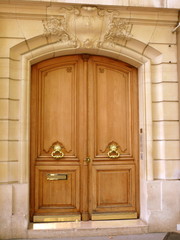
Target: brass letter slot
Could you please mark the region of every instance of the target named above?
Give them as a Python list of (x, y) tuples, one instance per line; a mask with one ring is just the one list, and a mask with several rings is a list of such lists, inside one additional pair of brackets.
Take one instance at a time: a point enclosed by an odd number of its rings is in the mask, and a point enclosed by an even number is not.
[(51, 174), (47, 174), (47, 180), (53, 181), (54, 180), (67, 180), (68, 179), (68, 175), (66, 174), (52, 173)]

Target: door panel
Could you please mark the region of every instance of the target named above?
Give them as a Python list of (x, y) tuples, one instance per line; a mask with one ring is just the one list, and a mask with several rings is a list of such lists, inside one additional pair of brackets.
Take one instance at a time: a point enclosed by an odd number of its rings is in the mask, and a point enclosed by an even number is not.
[(51, 70), (47, 69), (43, 69), (41, 73), (40, 79), (41, 79), (39, 88), (40, 92), (40, 98), (42, 102), (39, 109), (41, 113), (40, 120), (41, 133), (40, 138), (40, 152), (39, 157), (43, 156), (47, 156), (50, 146), (58, 140), (61, 142), (64, 147), (66, 152), (66, 156), (75, 157), (77, 153), (76, 144), (76, 120), (77, 116), (75, 111), (76, 107), (76, 100), (75, 96), (77, 96), (76, 87), (76, 80), (75, 75), (76, 69), (76, 65), (64, 65), (66, 66), (55, 67)]
[[(83, 110), (79, 111), (80, 105), (85, 100), (80, 88), (83, 71), (83, 63), (81, 58), (77, 56), (66, 57), (51, 59), (35, 65), (32, 68), (31, 95), (31, 204), (31, 221), (35, 217), (47, 214), (50, 215), (73, 214), (82, 212), (82, 207), (80, 208), (80, 199), (84, 193), (86, 198), (85, 190), (81, 190), (80, 176), (87, 166), (80, 166), (86, 152), (86, 147), (82, 148), (79, 143), (84, 141), (86, 137), (85, 125), (80, 118), (80, 114), (84, 114)], [(68, 176), (66, 180), (61, 179), (48, 180), (49, 175), (53, 176), (53, 174), (64, 174)], [(84, 212), (87, 207), (83, 205)]]
[(37, 184), (35, 193), (36, 199), (35, 212), (40, 213), (49, 213), (47, 212), (56, 213), (58, 208), (58, 213), (65, 212), (79, 212), (79, 181), (79, 167), (70, 166), (72, 167), (64, 166), (36, 166), (36, 184)]
[(32, 69), (31, 92), (31, 182), (30, 190), (31, 194), (30, 204), (31, 208), (30, 215), (32, 221), (63, 221), (113, 219), (136, 218), (139, 210), (139, 200), (138, 159), (139, 155), (138, 148), (138, 94), (137, 71), (134, 67), (118, 61), (98, 56), (76, 55), (78, 56), (68, 56), (50, 59), (34, 65)]
[(95, 127), (96, 137), (96, 157), (106, 156), (105, 151), (107, 147), (108, 143), (114, 141), (120, 145), (122, 155), (131, 155), (131, 148), (130, 150), (131, 143), (131, 138), (129, 137), (130, 131), (131, 116), (130, 107), (130, 93), (129, 89), (130, 81), (128, 73), (118, 69), (114, 67), (114, 70), (112, 67), (101, 64), (100, 67), (98, 63), (95, 70), (96, 72), (96, 78), (94, 78), (95, 95), (95, 99), (94, 106), (96, 117)]
[(102, 213), (102, 219), (104, 219), (103, 214), (110, 214), (126, 212), (132, 212), (134, 217), (137, 217), (138, 207), (138, 132), (138, 109), (137, 90), (138, 86), (137, 81), (136, 70), (132, 67), (117, 61), (100, 57), (91, 57), (89, 61), (89, 103), (88, 107), (89, 111), (89, 135), (89, 144), (88, 149), (92, 160), (90, 164), (90, 174), (92, 173), (90, 180), (90, 197), (92, 204), (89, 208), (93, 219), (96, 219), (96, 213), (99, 221), (101, 219), (98, 213)]
[(135, 195), (135, 183), (133, 180), (135, 176), (135, 170), (133, 165), (118, 165), (110, 166), (106, 165), (106, 166), (101, 165), (99, 166), (93, 166), (93, 177), (92, 175), (93, 182), (93, 210), (97, 212), (112, 212), (131, 211), (135, 211), (135, 200), (133, 196)]
[(78, 112), (74, 110), (77, 109), (77, 88), (76, 90), (77, 73), (75, 76), (76, 70), (76, 64), (72, 65), (68, 64), (63, 66), (52, 66), (49, 70), (49, 66), (39, 69), (39, 80), (38, 91), (39, 97), (38, 112), (39, 110), (38, 119), (38, 129), (40, 130), (38, 142), (38, 158), (45, 157), (49, 157), (49, 152), (53, 150), (51, 149), (53, 146), (58, 141), (66, 153), (66, 157), (76, 157), (77, 153), (76, 138), (77, 140), (76, 121)]

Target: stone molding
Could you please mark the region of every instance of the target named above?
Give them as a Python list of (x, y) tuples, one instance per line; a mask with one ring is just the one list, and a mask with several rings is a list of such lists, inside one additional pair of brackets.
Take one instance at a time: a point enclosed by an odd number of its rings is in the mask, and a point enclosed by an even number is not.
[[(142, 1), (134, 0), (115, 0), (111, 1), (107, 1), (106, 4), (107, 5), (115, 6), (130, 7), (136, 7), (134, 8), (141, 7), (145, 8), (149, 7), (154, 8), (171, 9), (175, 9), (179, 10), (180, 6), (180, 4), (179, 0), (147, 0), (140, 0)], [(62, 3), (67, 3), (74, 4), (75, 1), (78, 4), (89, 4), (89, 0), (75, 0), (77, 1), (71, 0), (41, 0), (41, 3), (42, 4), (46, 4), (48, 5), (55, 2)], [(40, 0), (23, 0), (23, 2), (26, 4), (38, 4), (40, 1)], [(91, 3), (92, 4), (102, 5), (102, 0), (92, 0)], [(16, 0), (16, 1), (19, 5), (22, 1), (22, 0)], [(7, 0), (1, 0), (2, 3), (7, 3)]]

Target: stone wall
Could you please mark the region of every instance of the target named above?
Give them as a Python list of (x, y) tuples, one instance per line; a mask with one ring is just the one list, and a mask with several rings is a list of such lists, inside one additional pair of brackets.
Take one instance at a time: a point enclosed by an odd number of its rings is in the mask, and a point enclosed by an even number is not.
[[(180, 208), (179, 203), (180, 189), (179, 185), (180, 171), (179, 142), (179, 103), (177, 53), (180, 48), (177, 42), (177, 34), (172, 32), (178, 22), (178, 10), (179, 1), (131, 1), (126, 4), (125, 2), (115, 1), (107, 6), (87, 6), (59, 4), (65, 1), (23, 1), (10, 1), (2, 0), (0, 4), (0, 44), (1, 48), (0, 55), (0, 184), (0, 208), (1, 212), (0, 221), (0, 238), (23, 238), (27, 237), (28, 220), (29, 178), (29, 96), (30, 68), (31, 64), (50, 58), (70, 54), (86, 53), (107, 56), (127, 62), (138, 68), (139, 82), (139, 99), (141, 136), (140, 161), (141, 219), (147, 222), (150, 231), (174, 231), (179, 220), (179, 214)], [(92, 2), (99, 5), (101, 1), (97, 0)], [(75, 1), (84, 4), (88, 1)], [(114, 8), (114, 4), (119, 6)], [(144, 7), (154, 7), (153, 9)], [(145, 8), (136, 8), (141, 6)]]

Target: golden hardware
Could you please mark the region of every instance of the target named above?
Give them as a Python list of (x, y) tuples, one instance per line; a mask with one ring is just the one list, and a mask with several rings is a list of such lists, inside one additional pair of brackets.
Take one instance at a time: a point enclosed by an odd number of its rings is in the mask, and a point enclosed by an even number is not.
[(108, 153), (107, 152), (108, 156), (108, 157), (113, 158), (117, 158), (121, 155), (120, 154), (117, 149), (118, 149), (118, 145), (117, 145), (113, 143), (113, 144), (110, 145), (109, 148), (110, 149)]
[(63, 154), (62, 149), (60, 145), (59, 144), (55, 144), (57, 145), (54, 145), (54, 150), (51, 154), (52, 157), (55, 158), (63, 158), (64, 156), (64, 152)]
[(95, 213), (91, 215), (91, 220), (111, 220), (126, 219), (136, 219), (137, 217), (137, 212), (122, 212), (120, 213)]
[(34, 216), (33, 218), (33, 222), (39, 223), (42, 222), (66, 222), (77, 221), (81, 221), (81, 215), (79, 214), (70, 214), (68, 215), (53, 215), (47, 216), (49, 215), (43, 216), (45, 215), (41, 216)]
[(87, 156), (86, 161), (88, 164), (91, 160), (91, 158), (89, 157), (88, 158)]
[(54, 180), (67, 180), (68, 179), (68, 175), (66, 174), (52, 173), (51, 174), (47, 174), (47, 180), (53, 181)]

